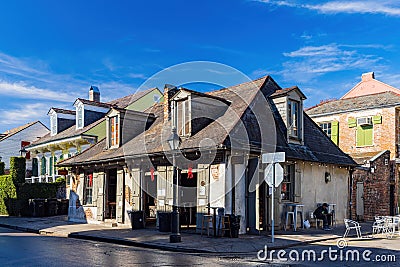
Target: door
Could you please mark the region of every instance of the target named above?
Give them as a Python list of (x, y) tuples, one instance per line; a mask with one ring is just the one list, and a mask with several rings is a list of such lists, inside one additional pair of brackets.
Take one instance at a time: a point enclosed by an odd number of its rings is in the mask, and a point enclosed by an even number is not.
[(356, 191), (356, 212), (357, 218), (365, 216), (364, 215), (364, 187), (363, 182), (357, 182)]
[(180, 184), (179, 204), (180, 210), (180, 221), (181, 225), (192, 225), (196, 224), (196, 217), (197, 195), (197, 172), (194, 172), (189, 175), (188, 176), (188, 172), (182, 172), (180, 176), (179, 184)]
[(105, 211), (106, 216), (105, 219), (116, 219), (116, 214), (117, 198), (116, 200), (117, 192), (117, 169), (111, 169), (108, 171), (107, 188), (107, 192), (106, 190), (107, 195), (106, 208), (106, 213)]

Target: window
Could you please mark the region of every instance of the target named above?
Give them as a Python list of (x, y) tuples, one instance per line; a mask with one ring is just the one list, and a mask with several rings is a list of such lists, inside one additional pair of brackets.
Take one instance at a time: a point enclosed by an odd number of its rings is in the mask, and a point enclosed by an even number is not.
[(288, 103), (288, 127), (289, 135), (292, 137), (300, 138), (300, 123), (299, 102), (291, 100), (289, 100)]
[(91, 173), (87, 173), (84, 177), (84, 192), (83, 205), (88, 205), (92, 204), (93, 183), (93, 174)]
[(282, 200), (289, 201), (294, 201), (295, 193), (294, 186), (295, 188), (295, 164), (289, 164), (291, 165), (286, 165), (285, 168), (284, 176), (281, 187), (281, 196)]
[(331, 134), (332, 126), (331, 122), (323, 122), (325, 123), (320, 123), (319, 125), (321, 128), (325, 133), (328, 137), (331, 137)]
[(118, 146), (119, 144), (119, 127), (118, 116), (114, 116), (109, 119), (110, 124), (110, 147)]
[(182, 136), (186, 136), (190, 135), (190, 127), (189, 108), (189, 102), (186, 98), (186, 100), (180, 101), (177, 102), (177, 106), (176, 110), (177, 114), (176, 119), (177, 117), (177, 129), (178, 135)]
[(83, 128), (83, 105), (78, 105), (77, 110), (77, 127), (78, 129)]
[(55, 114), (51, 115), (50, 120), (51, 135), (56, 135), (57, 133), (57, 116), (58, 115)]
[(356, 138), (356, 146), (360, 147), (363, 146), (372, 146), (373, 144), (373, 125), (357, 125)]

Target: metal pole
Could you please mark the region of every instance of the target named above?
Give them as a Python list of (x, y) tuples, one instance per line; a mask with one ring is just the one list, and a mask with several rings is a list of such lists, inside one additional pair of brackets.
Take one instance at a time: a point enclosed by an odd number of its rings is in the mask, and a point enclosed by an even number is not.
[(170, 243), (176, 243), (181, 242), (181, 236), (179, 232), (179, 213), (177, 205), (178, 190), (177, 171), (176, 164), (175, 151), (173, 151), (173, 205), (172, 218), (171, 228)]
[(272, 198), (271, 216), (271, 220), (272, 228), (271, 226), (272, 243), (274, 243), (274, 198), (275, 180), (275, 163), (272, 163), (273, 173), (272, 191)]

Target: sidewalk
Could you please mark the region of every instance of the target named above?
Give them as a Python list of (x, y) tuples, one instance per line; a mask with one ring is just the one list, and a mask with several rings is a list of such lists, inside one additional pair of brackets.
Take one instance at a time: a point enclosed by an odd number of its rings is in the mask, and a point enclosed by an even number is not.
[[(183, 252), (200, 253), (229, 253), (240, 254), (255, 253), (264, 248), (265, 244), (270, 249), (280, 249), (337, 238), (342, 236), (345, 229), (343, 225), (339, 225), (331, 231), (325, 231), (313, 228), (307, 229), (300, 229), (295, 232), (293, 230), (283, 231), (276, 231), (275, 236), (275, 242), (271, 244), (271, 237), (264, 234), (256, 235), (240, 235), (239, 238), (215, 238), (210, 236), (197, 234), (192, 231), (183, 229), (181, 233), (182, 239), (182, 243), (169, 243), (169, 233), (162, 233), (155, 229), (143, 229), (133, 230), (128, 226), (111, 227), (103, 224), (89, 224), (69, 222), (66, 216), (59, 216), (40, 218), (32, 218), (0, 216), (0, 227), (10, 228), (45, 235), (74, 238), (141, 247)], [(362, 228), (363, 232), (371, 231), (371, 226), (367, 222)]]

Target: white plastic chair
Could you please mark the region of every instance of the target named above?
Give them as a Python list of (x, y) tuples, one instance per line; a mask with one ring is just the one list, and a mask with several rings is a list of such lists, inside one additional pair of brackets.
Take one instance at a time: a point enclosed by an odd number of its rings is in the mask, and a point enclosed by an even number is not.
[(351, 230), (355, 230), (357, 234), (357, 238), (362, 238), (361, 231), (361, 227), (358, 222), (348, 219), (344, 219), (345, 227), (346, 225), (346, 230), (343, 237), (344, 239), (347, 236), (350, 231)]
[(379, 216), (376, 216), (375, 218), (375, 222), (373, 223), (372, 230), (372, 237), (375, 234), (383, 233), (385, 230), (385, 219)]

